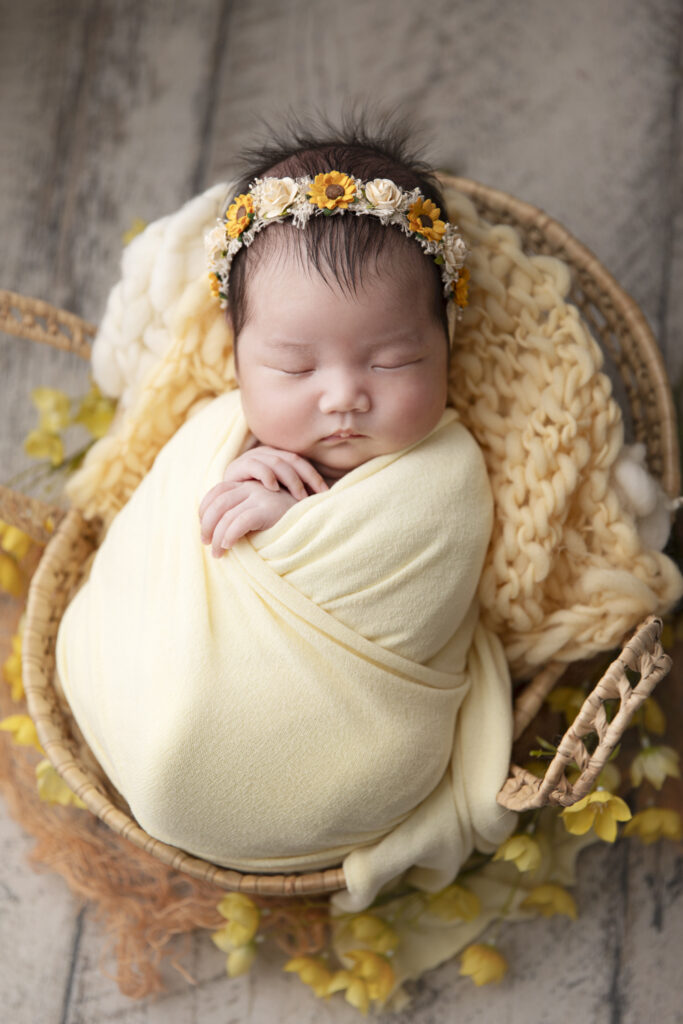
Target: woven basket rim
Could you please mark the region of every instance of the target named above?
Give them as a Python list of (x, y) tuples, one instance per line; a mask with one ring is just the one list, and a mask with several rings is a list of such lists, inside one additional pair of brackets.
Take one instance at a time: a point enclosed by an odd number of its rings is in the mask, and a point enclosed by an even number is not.
[[(46, 583), (51, 572), (64, 573), (63, 554), (87, 525), (78, 510), (70, 509), (62, 518), (48, 543), (31, 583), (27, 607), (22, 660), (28, 708), (48, 757), (58, 772), (92, 812), (116, 832), (177, 870), (226, 889), (271, 896), (291, 896), (332, 892), (345, 888), (344, 868), (336, 867), (315, 871), (272, 874), (244, 873), (209, 863), (182, 850), (154, 839), (105, 795), (96, 777), (75, 760), (54, 721), (55, 691), (53, 673), (47, 684), (40, 677), (47, 656), (44, 630), (50, 619), (55, 589)], [(657, 388), (657, 399), (673, 427), (665, 454), (666, 486), (677, 491), (679, 475), (675, 412), (662, 358), (651, 330), (637, 306), (587, 248), (541, 209), (503, 192), (472, 180), (438, 172), (438, 178), (475, 201), (479, 198), (500, 209), (510, 211), (523, 224), (534, 224), (547, 234), (558, 248), (571, 254), (573, 260), (594, 274), (634, 332), (635, 341), (645, 354)], [(44, 314), (47, 305), (40, 300), (35, 300)], [(78, 318), (79, 323), (91, 331), (91, 326)], [(53, 621), (55, 636), (58, 624)]]

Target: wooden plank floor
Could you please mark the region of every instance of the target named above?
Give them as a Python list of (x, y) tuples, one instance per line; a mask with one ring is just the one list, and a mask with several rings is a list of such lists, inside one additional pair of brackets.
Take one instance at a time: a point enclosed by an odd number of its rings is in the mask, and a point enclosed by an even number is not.
[[(197, 191), (229, 176), (240, 148), (253, 139), (255, 119), (320, 108), (334, 116), (349, 97), (368, 98), (404, 109), (432, 140), (430, 155), (438, 166), (503, 188), (546, 209), (592, 249), (643, 308), (659, 340), (674, 384), (683, 376), (683, 209), (681, 205), (681, 48), (683, 13), (679, 0), (575, 0), (571, 5), (535, 0), (433, 0), (427, 7), (408, 0), (327, 2), (323, 0), (193, 0), (192, 5), (166, 0), (23, 0), (0, 0), (0, 286), (44, 298), (97, 322), (117, 273), (122, 235), (137, 216), (148, 221), (172, 211)], [(584, 914), (576, 924), (558, 918), (505, 928), (500, 937), (515, 971), (498, 989), (475, 990), (451, 962), (422, 979), (412, 1008), (392, 1019), (418, 1024), (499, 1020), (505, 1024), (561, 1024), (574, 1018), (604, 1024), (682, 1021), (679, 957), (683, 942), (681, 850), (622, 843), (612, 849), (598, 844), (583, 854), (578, 900)], [(56, 876), (35, 873), (25, 864), (31, 841), (0, 806), (0, 1014), (13, 1024), (192, 1024), (353, 1021), (359, 1017), (340, 1000), (322, 1004), (275, 963), (260, 966), (253, 977), (226, 979), (221, 955), (204, 936), (193, 942), (186, 964), (198, 986), (168, 971), (169, 993), (158, 1001), (128, 1001), (97, 968), (103, 933)], [(29, 387), (60, 386), (75, 395), (87, 389), (87, 364), (40, 346), (0, 337), (0, 481), (24, 468), (20, 441), (34, 424)], [(5, 656), (9, 607), (5, 601), (0, 636), (0, 659)]]

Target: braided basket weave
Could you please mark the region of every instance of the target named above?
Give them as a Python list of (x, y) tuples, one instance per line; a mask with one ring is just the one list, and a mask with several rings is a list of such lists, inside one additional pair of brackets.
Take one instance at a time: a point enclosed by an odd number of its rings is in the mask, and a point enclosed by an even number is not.
[[(0, 486), (0, 518), (19, 527), (46, 547), (30, 584), (23, 639), (23, 675), (28, 707), (49, 760), (73, 792), (109, 827), (172, 868), (226, 889), (273, 896), (326, 893), (346, 887), (342, 867), (289, 875), (245, 874), (198, 859), (151, 837), (136, 823), (125, 800), (110, 784), (83, 738), (55, 679), (55, 644), (61, 616), (89, 566), (101, 535), (101, 521), (85, 521), (78, 510), (53, 506)], [(482, 217), (517, 228), (527, 253), (557, 256), (573, 269), (570, 296), (621, 379), (627, 405), (623, 412), (635, 440), (645, 443), (649, 468), (672, 498), (679, 493), (680, 477), (675, 412), (663, 362), (654, 338), (641, 311), (592, 254), (546, 213), (505, 193), (462, 178), (440, 174), (442, 182), (467, 194)], [(672, 664), (660, 645), (661, 621), (651, 616), (636, 630), (585, 701), (577, 717), (564, 736), (542, 780), (514, 765), (498, 799), (503, 806), (518, 811), (549, 804), (570, 805), (588, 793), (631, 718)], [(39, 301), (0, 290), (0, 331), (67, 350), (87, 360), (96, 328), (77, 317)], [(530, 723), (567, 665), (553, 661), (517, 694), (514, 713), (516, 739)], [(619, 708), (609, 722), (603, 706), (606, 700), (618, 700)], [(581, 771), (571, 786), (564, 771), (574, 761)], [(590, 734), (597, 734), (598, 743), (591, 755), (583, 741)], [(629, 680), (638, 675), (635, 687)]]

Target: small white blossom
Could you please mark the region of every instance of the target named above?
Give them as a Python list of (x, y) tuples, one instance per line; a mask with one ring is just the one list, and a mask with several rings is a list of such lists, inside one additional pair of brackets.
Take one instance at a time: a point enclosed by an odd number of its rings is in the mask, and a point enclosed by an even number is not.
[(264, 179), (259, 179), (253, 190), (255, 204), (258, 216), (266, 220), (276, 219), (282, 216), (287, 208), (295, 202), (299, 195), (300, 187), (296, 181), (290, 177), (278, 178), (268, 177)]
[(367, 212), (382, 219), (389, 218), (403, 207), (403, 194), (396, 184), (389, 179), (383, 178), (377, 178), (365, 184), (365, 196), (372, 206), (368, 208)]

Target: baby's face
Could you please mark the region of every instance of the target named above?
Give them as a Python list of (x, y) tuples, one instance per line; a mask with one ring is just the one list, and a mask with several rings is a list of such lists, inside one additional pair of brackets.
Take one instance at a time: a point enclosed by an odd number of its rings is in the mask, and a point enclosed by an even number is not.
[(431, 294), (421, 275), (412, 289), (407, 289), (390, 276), (374, 277), (353, 297), (292, 260), (286, 262), (268, 261), (249, 282), (251, 314), (238, 338), (238, 377), (247, 424), (260, 443), (294, 452), (310, 460), (328, 480), (336, 479), (375, 456), (395, 452), (420, 440), (438, 423), (447, 401), (447, 341), (442, 325), (434, 317)]

